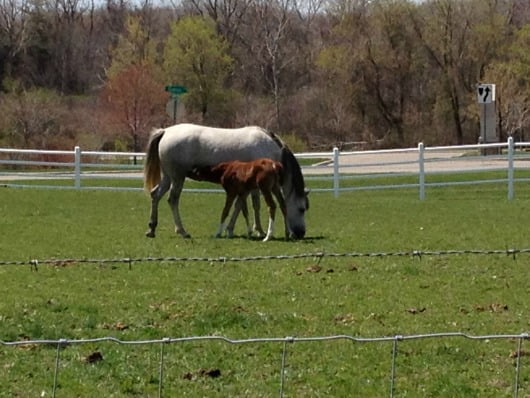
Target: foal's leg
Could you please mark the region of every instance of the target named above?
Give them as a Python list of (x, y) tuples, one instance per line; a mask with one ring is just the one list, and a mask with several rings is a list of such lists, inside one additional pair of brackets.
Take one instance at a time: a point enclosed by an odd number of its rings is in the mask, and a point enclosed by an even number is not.
[(159, 184), (152, 189), (150, 193), (151, 199), (151, 208), (149, 226), (149, 230), (144, 234), (148, 237), (154, 238), (157, 225), (158, 221), (158, 206), (159, 202), (162, 197), (168, 190), (170, 186), (170, 181), (168, 177), (164, 175), (162, 179)]
[(177, 176), (172, 182), (170, 189), (169, 197), (168, 201), (173, 214), (174, 221), (175, 225), (175, 232), (185, 238), (190, 238), (191, 236), (184, 228), (181, 219), (179, 211), (179, 201), (183, 186), (185, 177), (183, 176)]
[[(234, 230), (237, 219), (238, 216), (243, 207), (242, 202), (242, 198), (238, 196), (236, 201), (235, 202), (234, 209), (228, 224), (226, 228), (227, 234), (230, 238), (234, 236)], [(248, 222), (247, 224), (247, 231), (248, 229)], [(246, 198), (245, 201), (246, 203)]]
[(259, 190), (255, 190), (251, 191), (251, 198), (254, 211), (254, 225), (253, 230), (256, 231), (259, 237), (264, 236), (265, 234), (261, 224), (260, 213), (260, 197)]
[(226, 195), (224, 208), (223, 208), (220, 220), (220, 224), (214, 236), (217, 238), (221, 236), (223, 232), (226, 228), (225, 221), (228, 215), (233, 203), (236, 198), (236, 194), (231, 192), (227, 192)]
[[(252, 235), (252, 231), (256, 231), (260, 237), (265, 235), (260, 220), (260, 198), (258, 189), (251, 192), (252, 203), (254, 211), (254, 225), (251, 229), (248, 222), (248, 217), (246, 218), (247, 222), (247, 232), (250, 237)], [(232, 237), (235, 226), (236, 221), (239, 214), (243, 207), (243, 199), (240, 197), (238, 197), (230, 220), (227, 226), (227, 233), (229, 237)], [(246, 198), (245, 200), (245, 207), (246, 205)]]
[(246, 195), (241, 195), (238, 197), (238, 201), (236, 203), (236, 208), (237, 206), (238, 202), (241, 207), (245, 220), (247, 228), (247, 236), (250, 238), (252, 235), (252, 228), (250, 224), (247, 203), (247, 198), (248, 194)]
[(263, 189), (262, 192), (264, 199), (267, 204), (269, 212), (269, 220), (267, 233), (263, 241), (268, 241), (273, 235), (273, 228), (275, 216), (276, 207), (276, 203), (275, 203), (271, 193), (269, 190)]

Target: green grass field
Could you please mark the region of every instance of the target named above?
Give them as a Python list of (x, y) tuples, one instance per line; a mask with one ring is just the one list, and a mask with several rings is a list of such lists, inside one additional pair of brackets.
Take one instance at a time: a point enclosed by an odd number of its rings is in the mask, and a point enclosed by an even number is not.
[[(530, 254), (509, 255), (459, 255), (414, 257), (333, 257), (235, 262), (181, 262), (87, 263), (40, 264), (35, 272), (29, 265), (0, 265), (0, 340), (47, 339), (79, 339), (112, 336), (124, 340), (217, 335), (235, 339), (294, 336), (307, 337), (345, 334), (358, 337), (376, 337), (441, 332), (463, 332), (474, 335), (523, 333), (530, 330)], [(307, 216), (308, 237), (301, 241), (284, 241), (281, 218), (277, 224), (277, 239), (265, 243), (244, 238), (213, 239), (224, 198), (221, 194), (183, 194), (181, 206), (184, 222), (193, 239), (185, 240), (175, 235), (167, 203), (161, 201), (159, 226), (156, 239), (145, 238), (150, 200), (144, 193), (0, 188), (0, 262), (54, 259), (106, 259), (160, 257), (230, 257), (284, 255), (306, 253), (388, 253), (400, 251), (530, 248), (530, 186), (517, 184), (515, 201), (506, 201), (506, 186), (487, 185), (428, 189), (426, 201), (418, 201), (416, 190), (361, 191), (342, 194), (336, 199), (329, 193), (311, 193), (311, 208)], [(516, 339), (470, 340), (456, 337), (399, 342), (394, 387), (396, 397), (511, 397), (514, 393)], [(164, 345), (163, 392), (164, 397), (262, 397), (279, 396), (283, 342), (235, 345), (217, 341), (196, 341)], [(366, 397), (389, 396), (392, 343), (362, 343), (340, 340), (289, 344), (286, 359), (284, 397)], [(159, 386), (160, 345), (121, 345), (110, 342), (71, 345), (61, 350), (56, 397), (157, 397)], [(56, 345), (0, 346), (0, 397), (51, 397), (56, 357)], [(523, 342), (518, 397), (530, 397), (529, 343)], [(98, 351), (103, 359), (92, 362), (88, 358)], [(235, 232), (242, 235), (244, 227), (241, 219)]]

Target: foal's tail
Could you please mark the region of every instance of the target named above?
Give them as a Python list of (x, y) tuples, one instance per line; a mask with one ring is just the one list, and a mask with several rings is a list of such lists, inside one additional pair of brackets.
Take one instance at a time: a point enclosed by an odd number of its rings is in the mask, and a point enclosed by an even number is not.
[(144, 166), (144, 187), (145, 191), (149, 193), (161, 180), (161, 175), (160, 160), (158, 152), (159, 144), (160, 140), (164, 134), (165, 130), (161, 129), (157, 129), (152, 132), (147, 146), (146, 155), (146, 160)]

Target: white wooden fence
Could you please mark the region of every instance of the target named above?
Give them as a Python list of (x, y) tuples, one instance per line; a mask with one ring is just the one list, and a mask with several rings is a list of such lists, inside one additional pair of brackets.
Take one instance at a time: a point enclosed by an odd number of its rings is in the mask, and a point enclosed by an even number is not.
[[(337, 196), (343, 191), (398, 188), (417, 188), (420, 200), (426, 199), (426, 187), (500, 183), (506, 184), (508, 200), (515, 197), (515, 183), (530, 181), (530, 142), (516, 142), (510, 137), (506, 143), (428, 147), (421, 143), (415, 148), (365, 151), (340, 151), (337, 147), (330, 152), (296, 153), (298, 159), (311, 159), (312, 165), (303, 165), (302, 169), (308, 186), (314, 191), (328, 191)], [(0, 148), (0, 185), (14, 187), (69, 188), (112, 189), (141, 189), (143, 153), (84, 151), (78, 146), (71, 150), (44, 150)], [(136, 187), (116, 187), (104, 182), (110, 179), (126, 179), (139, 181)], [(49, 179), (72, 181), (69, 185), (45, 184)], [(92, 183), (89, 187), (81, 182), (89, 179), (97, 180), (100, 185)], [(204, 192), (221, 192), (213, 189), (186, 189)], [(28, 180), (42, 180), (39, 185), (28, 184)], [(311, 186), (313, 181), (321, 181), (316, 188)], [(470, 177), (462, 179), (463, 174)], [(444, 175), (442, 179), (435, 176)]]

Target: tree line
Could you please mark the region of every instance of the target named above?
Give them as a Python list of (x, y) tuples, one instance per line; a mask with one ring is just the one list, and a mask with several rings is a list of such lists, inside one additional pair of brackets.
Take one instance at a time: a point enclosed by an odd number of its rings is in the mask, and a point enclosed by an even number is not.
[(338, 146), (389, 147), (415, 146), (420, 140), (428, 145), (476, 143), (479, 135), (479, 109), (475, 90), (479, 83), (496, 83), (497, 125), (501, 140), (511, 135), (522, 139), (530, 123), (530, 3), (526, 0), (170, 0), (166, 3), (152, 0), (0, 0), (0, 146), (68, 148), (75, 144), (89, 149), (142, 150), (151, 129), (173, 123), (168, 85), (182, 85), (188, 91), (177, 96), (179, 107), (177, 122), (187, 121), (226, 127), (256, 124), (278, 132), (296, 150)]

